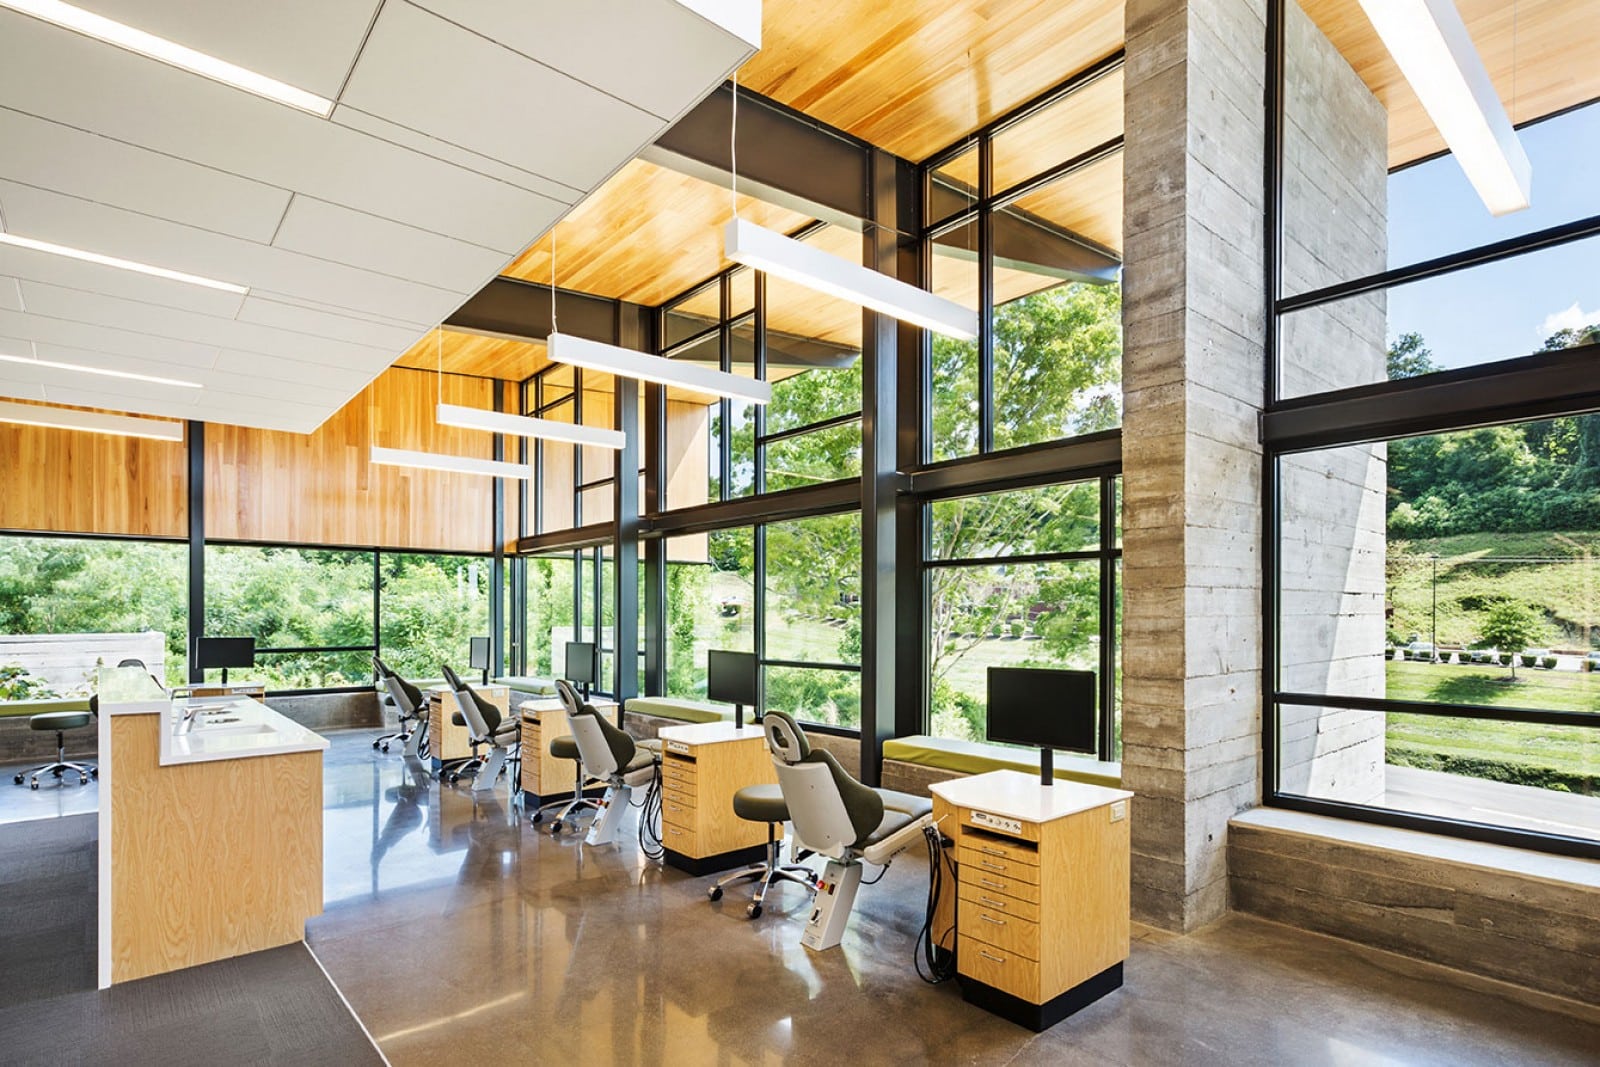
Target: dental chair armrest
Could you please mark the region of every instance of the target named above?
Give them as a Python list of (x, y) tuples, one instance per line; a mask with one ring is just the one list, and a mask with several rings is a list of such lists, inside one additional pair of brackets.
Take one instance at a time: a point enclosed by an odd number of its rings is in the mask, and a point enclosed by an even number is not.
[(861, 853), (862, 860), (877, 866), (884, 866), (896, 855), (923, 838), (923, 829), (933, 824), (934, 820), (931, 814), (917, 819), (884, 839), (863, 849)]

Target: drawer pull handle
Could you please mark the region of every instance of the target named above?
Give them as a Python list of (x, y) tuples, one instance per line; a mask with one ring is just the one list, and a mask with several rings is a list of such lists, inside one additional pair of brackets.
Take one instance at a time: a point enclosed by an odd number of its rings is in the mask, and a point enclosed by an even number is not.
[(977, 880), (982, 884), (991, 888), (998, 889), (1002, 889), (1006, 888), (1005, 884), (991, 881), (981, 877)]
[(1007, 962), (1005, 958), (993, 956), (985, 951), (979, 949), (979, 955), (986, 959), (996, 963), (1003, 964)]
[(987, 897), (980, 897), (980, 902), (988, 906), (1003, 909), (1006, 907), (1004, 902), (993, 900)]
[(988, 847), (980, 847), (978, 850), (988, 855), (1004, 858), (1007, 854), (1001, 850)]
[(980, 914), (980, 918), (995, 925), (1003, 926), (1007, 924), (1005, 920), (995, 918), (988, 915)]
[(683, 832), (675, 828), (669, 828), (670, 832), (674, 835), (681, 835)]
[(979, 860), (979, 865), (987, 869), (999, 872), (1003, 872), (1006, 870), (1005, 866), (993, 864), (983, 860)]

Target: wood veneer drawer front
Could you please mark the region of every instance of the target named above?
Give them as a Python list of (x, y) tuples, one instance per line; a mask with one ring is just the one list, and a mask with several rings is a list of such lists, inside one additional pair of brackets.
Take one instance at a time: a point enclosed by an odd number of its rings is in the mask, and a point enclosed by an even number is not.
[(1013, 861), (1035, 867), (1039, 865), (1038, 848), (988, 837), (981, 837), (976, 834), (963, 835), (961, 845), (988, 857)]
[(1011, 896), (1003, 892), (963, 883), (959, 888), (959, 900), (965, 905), (993, 910), (997, 914), (1008, 914), (1036, 924), (1039, 920), (1039, 907), (1037, 903)]
[(958, 923), (962, 933), (995, 947), (1035, 960), (1039, 957), (1039, 925), (1002, 910), (973, 904), (965, 898), (959, 902)]
[(695, 820), (695, 809), (691, 807), (670, 799), (663, 799), (663, 823), (673, 823), (681, 827), (693, 827)]
[(663, 819), (663, 843), (665, 847), (684, 855), (699, 857), (698, 836), (695, 829), (667, 822)]
[(691, 789), (684, 788), (682, 784), (674, 782), (664, 782), (662, 796), (665, 801), (674, 801), (693, 808), (697, 803), (696, 793)]
[(1013, 878), (984, 871), (963, 863), (959, 869), (959, 884), (964, 887), (970, 887), (983, 893), (998, 893), (1023, 901), (1037, 905), (1040, 901), (1040, 891), (1037, 885)]
[(963, 933), (958, 936), (958, 970), (960, 974), (1035, 1004), (1039, 1004), (1040, 966), (1035, 961), (977, 940)]
[(958, 861), (964, 872), (968, 869), (992, 875), (1001, 875), (1012, 879), (1037, 885), (1040, 880), (1039, 867), (1035, 864), (1024, 864), (1014, 859), (995, 856), (976, 850), (964, 843), (958, 848)]
[(692, 792), (697, 780), (697, 769), (695, 764), (673, 759), (668, 759), (663, 762), (663, 777), (667, 782), (681, 783)]

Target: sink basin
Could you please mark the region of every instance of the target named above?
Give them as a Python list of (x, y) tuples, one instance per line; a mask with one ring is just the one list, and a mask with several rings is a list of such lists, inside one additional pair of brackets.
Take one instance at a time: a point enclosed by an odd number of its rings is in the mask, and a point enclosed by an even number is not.
[(203, 724), (192, 731), (194, 735), (213, 736), (223, 735), (232, 736), (254, 736), (275, 734), (279, 732), (272, 726), (257, 723), (245, 724)]

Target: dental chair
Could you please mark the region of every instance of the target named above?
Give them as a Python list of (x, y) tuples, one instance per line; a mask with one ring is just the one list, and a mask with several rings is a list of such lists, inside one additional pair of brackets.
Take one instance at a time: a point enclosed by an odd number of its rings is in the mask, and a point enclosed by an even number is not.
[(568, 711), (567, 717), (581, 760), (581, 775), (606, 782), (606, 790), (585, 840), (588, 845), (608, 844), (614, 841), (634, 789), (646, 787), (648, 791), (641, 815), (640, 841), (647, 854), (654, 854), (646, 843), (647, 836), (660, 846), (660, 775), (661, 761), (659, 741), (636, 741), (619, 727), (610, 722), (591, 705), (584, 703), (577, 712)]
[(862, 861), (885, 867), (894, 856), (924, 837), (924, 828), (933, 824), (931, 800), (893, 791), (868, 787), (848, 774), (828, 751), (811, 749), (803, 731), (788, 714), (768, 710), (762, 724), (797, 840), (794, 846), (828, 858), (817, 888), (801, 943), (814, 950), (826, 950), (840, 944), (862, 879)]
[(390, 742), (397, 740), (403, 744), (405, 756), (414, 758), (422, 755), (421, 747), (427, 737), (427, 712), (422, 692), (391, 669), (378, 656), (373, 656), (372, 662), (398, 712), (398, 731), (382, 735), (373, 742), (373, 747), (388, 753)]
[[(551, 828), (552, 834), (557, 834), (570, 825), (575, 814), (585, 810), (598, 813), (602, 807), (601, 800), (584, 795), (586, 776), (576, 740), (571, 734), (552, 738), (548, 744), (552, 758), (573, 760), (575, 777), (574, 791), (571, 798), (543, 804), (529, 815), (531, 822), (538, 825), (549, 810), (559, 809)], [(569, 716), (582, 710), (583, 702), (575, 687), (563, 679), (557, 679), (555, 684), (565, 713)]]
[[(520, 726), (514, 717), (503, 716), (501, 710), (462, 681), (448, 665), (443, 665), (443, 671), (459, 709), (451, 719), (467, 726), (474, 755), (467, 762), (451, 771), (447, 777), (453, 783), (470, 774), (474, 775), (473, 792), (491, 790), (508, 761), (515, 758), (515, 750), (520, 747)], [(488, 757), (478, 756), (478, 748), (483, 745), (489, 745)]]

